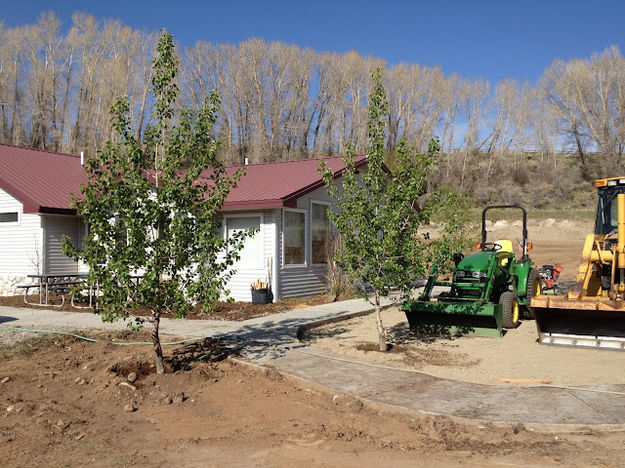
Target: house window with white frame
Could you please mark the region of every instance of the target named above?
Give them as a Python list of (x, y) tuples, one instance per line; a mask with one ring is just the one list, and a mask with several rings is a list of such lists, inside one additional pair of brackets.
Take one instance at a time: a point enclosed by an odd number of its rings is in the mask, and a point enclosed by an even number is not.
[(305, 212), (286, 210), (284, 212), (284, 265), (303, 265), (306, 263), (305, 254)]
[(328, 205), (314, 202), (311, 205), (311, 240), (312, 262), (314, 264), (327, 264), (328, 260), (329, 221), (327, 213)]
[(261, 219), (259, 216), (248, 216), (242, 217), (239, 216), (235, 217), (226, 217), (226, 235), (229, 240), (234, 234), (252, 229), (257, 229), (256, 233), (252, 236), (246, 237), (241, 252), (239, 250), (240, 260), (235, 263), (234, 269), (258, 269), (263, 268), (263, 264), (262, 237), (260, 233)]

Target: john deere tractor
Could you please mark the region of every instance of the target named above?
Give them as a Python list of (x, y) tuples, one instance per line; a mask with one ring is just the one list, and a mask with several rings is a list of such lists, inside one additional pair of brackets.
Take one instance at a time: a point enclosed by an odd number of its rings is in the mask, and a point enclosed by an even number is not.
[[(531, 245), (527, 240), (527, 211), (519, 205), (504, 205), (486, 207), (482, 213), (481, 241), (478, 245), (478, 251), (465, 257), (461, 254), (454, 254), (455, 268), (452, 273), (451, 282), (439, 281), (437, 267), (433, 268), (423, 293), (418, 299), (405, 302), (402, 307), (407, 317), (411, 330), (420, 331), (467, 334), (474, 333), (490, 336), (503, 336), (503, 330), (517, 327), (522, 316), (531, 317), (529, 306), (531, 297), (540, 293), (540, 279), (538, 270), (534, 268), (528, 254)], [(487, 241), (486, 220), (486, 212), (493, 209), (514, 209), (522, 211), (523, 224), (522, 228), (521, 257), (516, 260), (512, 240)], [(440, 292), (437, 297), (432, 297), (436, 286), (445, 287), (446, 291)]]

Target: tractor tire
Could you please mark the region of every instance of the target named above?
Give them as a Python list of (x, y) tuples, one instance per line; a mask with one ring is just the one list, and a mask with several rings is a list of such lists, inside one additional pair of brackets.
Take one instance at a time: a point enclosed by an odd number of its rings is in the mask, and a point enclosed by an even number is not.
[(534, 314), (532, 309), (530, 305), (531, 298), (542, 293), (542, 289), (543, 289), (541, 280), (540, 275), (537, 269), (532, 268), (529, 273), (527, 283), (526, 296), (527, 304), (524, 308), (523, 313), (523, 319), (534, 319)]
[(515, 293), (511, 291), (507, 291), (501, 294), (499, 302), (502, 306), (503, 312), (503, 322), (502, 324), (504, 329), (512, 329), (518, 327), (520, 320), (520, 309), (517, 297)]

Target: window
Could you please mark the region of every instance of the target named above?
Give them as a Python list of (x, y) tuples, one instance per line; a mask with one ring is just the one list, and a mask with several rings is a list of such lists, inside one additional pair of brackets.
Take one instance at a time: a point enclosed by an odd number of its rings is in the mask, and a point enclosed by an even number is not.
[(284, 210), (284, 265), (301, 265), (305, 264), (305, 213), (287, 210)]
[(5, 213), (0, 213), (0, 223), (3, 222), (17, 222), (18, 220), (18, 213), (16, 212), (3, 212)]
[(240, 259), (234, 266), (235, 269), (258, 269), (263, 268), (263, 263), (262, 238), (259, 230), (261, 222), (260, 216), (253, 216), (249, 217), (226, 217), (226, 234), (228, 239), (236, 233), (253, 229), (258, 229), (254, 236), (245, 238), (243, 248), (239, 251)]
[(327, 245), (329, 237), (329, 220), (327, 214), (328, 206), (324, 204), (312, 203), (311, 208), (312, 216), (311, 220), (312, 228), (312, 264), (326, 264), (328, 260), (328, 245)]

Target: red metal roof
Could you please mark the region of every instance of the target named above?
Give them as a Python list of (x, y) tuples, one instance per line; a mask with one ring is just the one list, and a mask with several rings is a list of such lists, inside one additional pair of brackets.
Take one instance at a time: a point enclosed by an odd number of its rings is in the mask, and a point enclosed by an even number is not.
[(80, 193), (80, 183), (86, 183), (87, 177), (84, 169), (80, 164), (80, 158), (75, 156), (7, 145), (0, 145), (0, 187), (22, 203), (24, 213), (46, 212), (75, 213), (72, 207), (72, 193)]
[[(7, 145), (0, 145), (0, 187), (24, 204), (24, 213), (48, 212), (65, 213), (76, 213), (72, 208), (72, 194), (80, 193), (80, 184), (87, 182), (86, 172), (80, 164), (80, 157), (64, 154)], [(324, 185), (318, 170), (320, 159), (304, 160), (280, 162), (228, 167), (227, 172), (231, 174), (241, 167), (245, 168), (246, 173), (229, 195), (223, 207), (224, 211), (235, 210), (271, 208), (296, 205), (296, 199)], [(341, 157), (323, 158), (337, 178), (346, 168)], [(362, 166), (366, 161), (366, 157), (362, 155), (356, 158), (356, 166)]]
[[(288, 206), (294, 207), (298, 198), (324, 185), (322, 179), (318, 171), (321, 158), (304, 160), (279, 162), (229, 167), (227, 171), (230, 175), (240, 168), (244, 168), (246, 173), (238, 183), (236, 188), (231, 191), (223, 206), (224, 211)], [(341, 157), (324, 158), (329, 169), (338, 177), (346, 169)], [(356, 158), (356, 166), (362, 166), (366, 161), (366, 157), (362, 155)]]

